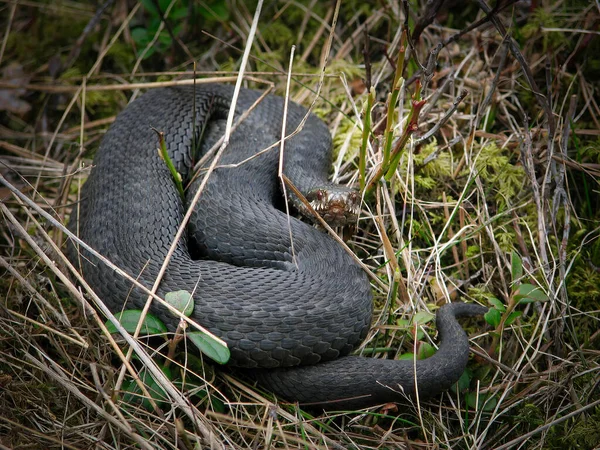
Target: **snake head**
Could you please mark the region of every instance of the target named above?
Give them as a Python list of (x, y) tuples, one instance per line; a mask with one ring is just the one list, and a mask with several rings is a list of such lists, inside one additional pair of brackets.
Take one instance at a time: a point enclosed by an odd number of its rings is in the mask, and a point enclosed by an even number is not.
[(316, 212), (331, 226), (341, 226), (356, 223), (359, 215), (361, 198), (359, 192), (355, 189), (337, 185), (314, 188), (306, 194), (306, 198)]

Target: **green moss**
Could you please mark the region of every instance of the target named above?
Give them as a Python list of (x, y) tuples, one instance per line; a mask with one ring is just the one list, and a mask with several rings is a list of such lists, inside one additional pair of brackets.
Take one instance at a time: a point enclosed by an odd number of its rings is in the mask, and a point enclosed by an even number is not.
[(113, 63), (114, 68), (119, 72), (125, 73), (131, 70), (136, 61), (136, 57), (132, 50), (130, 45), (118, 40), (111, 46), (106, 55), (106, 58)]
[(543, 28), (560, 28), (561, 24), (557, 20), (557, 15), (544, 8), (540, 7), (535, 9), (529, 18), (527, 23), (521, 28), (520, 32), (523, 38), (522, 44), (526, 44), (530, 40), (542, 37), (542, 49), (544, 53), (549, 49), (554, 49), (559, 47), (565, 41), (565, 37), (564, 33), (555, 31), (547, 31)]
[(356, 157), (361, 144), (362, 137), (362, 133), (359, 127), (357, 127), (353, 121), (348, 118), (344, 117), (340, 122), (337, 132), (333, 138), (334, 157), (337, 157), (338, 152), (343, 146), (348, 145), (348, 150), (344, 159), (347, 161)]
[(420, 151), (420, 152), (414, 155), (414, 165), (419, 168), (419, 174), (422, 179), (420, 185), (425, 186), (431, 184), (431, 181), (437, 182), (440, 178), (451, 177), (453, 171), (452, 162), (452, 155), (447, 151), (442, 151), (433, 159), (429, 163), (425, 164), (425, 162), (434, 152), (438, 151), (437, 141), (433, 140), (432, 142), (424, 146)]
[[(518, 194), (522, 192), (526, 181), (526, 175), (521, 165), (517, 165), (511, 162), (506, 150), (500, 149), (494, 142), (483, 147), (474, 157), (475, 168), (478, 176), (482, 178), (486, 185), (493, 186), (495, 190), (494, 197), (499, 209), (502, 210), (506, 208), (508, 199), (518, 198)], [(464, 170), (464, 175), (468, 175), (468, 170)]]
[(296, 36), (296, 31), (292, 31), (289, 26), (281, 22), (277, 21), (261, 27), (259, 27), (262, 36), (269, 47), (275, 48), (275, 51), (285, 48), (291, 49), (291, 45), (295, 44)]
[(597, 446), (600, 441), (600, 407), (596, 407), (594, 411), (591, 415), (586, 415), (582, 414), (576, 417), (557, 425), (551, 427), (546, 438), (546, 444), (544, 448), (559, 449), (564, 449), (568, 448), (573, 449), (590, 450), (599, 448)]

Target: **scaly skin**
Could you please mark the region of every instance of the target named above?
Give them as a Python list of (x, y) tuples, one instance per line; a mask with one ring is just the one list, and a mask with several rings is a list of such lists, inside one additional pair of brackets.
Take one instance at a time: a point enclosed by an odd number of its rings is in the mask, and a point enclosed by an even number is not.
[[(280, 140), (283, 99), (269, 95), (232, 134), (231, 141), (205, 189), (190, 221), (188, 237), (179, 242), (157, 294), (184, 289), (195, 293), (193, 319), (227, 342), (231, 350), (231, 365), (247, 369), (267, 389), (288, 399), (336, 407), (358, 407), (398, 399), (402, 390), (411, 395), (414, 385), (412, 362), (373, 359), (347, 356), (367, 333), (372, 313), (372, 299), (369, 281), (359, 266), (330, 236), (294, 218), (288, 219), (283, 209), (277, 176), (278, 146), (242, 164), (233, 166)], [(200, 152), (206, 151), (222, 132), (233, 88), (225, 85), (201, 85), (193, 87), (166, 88), (149, 92), (128, 106), (120, 115), (104, 137), (89, 178), (83, 188), (79, 211), (74, 210), (69, 227), (91, 246), (147, 286), (151, 288), (186, 209), (166, 166), (157, 153), (157, 137), (151, 127), (164, 132), (169, 155), (185, 180), (198, 156), (192, 152), (193, 136), (208, 122)], [(417, 363), (417, 384), (422, 395), (434, 394), (456, 382), (465, 367), (469, 349), (467, 337), (455, 320), (455, 315), (483, 314), (485, 307), (459, 304), (443, 307), (437, 315), (442, 347), (434, 357)], [(327, 174), (331, 158), (331, 140), (327, 127), (311, 114), (301, 131), (285, 142), (284, 172), (303, 193), (329, 186)], [(147, 296), (90, 255), (70, 245), (67, 252), (94, 290), (113, 311), (143, 307)], [(291, 134), (306, 113), (302, 106), (289, 104), (287, 132)], [(259, 97), (258, 92), (242, 89), (235, 114), (239, 115)], [(151, 309), (173, 331), (179, 321), (155, 302)], [(195, 181), (188, 192), (189, 199), (198, 187)], [(295, 249), (292, 257), (289, 226)], [(335, 401), (359, 396), (360, 400)]]

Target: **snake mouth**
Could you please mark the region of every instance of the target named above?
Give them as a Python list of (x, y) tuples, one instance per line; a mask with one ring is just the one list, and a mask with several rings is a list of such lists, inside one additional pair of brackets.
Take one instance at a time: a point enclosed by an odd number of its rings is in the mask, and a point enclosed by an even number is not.
[(315, 211), (331, 226), (342, 226), (356, 223), (360, 212), (360, 193), (354, 189), (340, 186), (332, 186), (330, 187), (321, 187), (313, 189), (305, 196), (307, 200)]

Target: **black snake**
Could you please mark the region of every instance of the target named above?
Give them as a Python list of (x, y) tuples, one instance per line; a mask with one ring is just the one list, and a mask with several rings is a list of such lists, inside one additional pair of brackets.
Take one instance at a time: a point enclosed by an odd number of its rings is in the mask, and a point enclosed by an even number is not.
[[(372, 314), (372, 296), (369, 281), (361, 268), (331, 236), (286, 214), (277, 177), (279, 155), (278, 146), (262, 152), (280, 139), (284, 101), (280, 97), (266, 96), (236, 128), (217, 168), (211, 176), (189, 224), (187, 236), (179, 244), (161, 284), (158, 294), (184, 289), (195, 293), (194, 319), (227, 342), (231, 351), (231, 365), (244, 368), (268, 390), (288, 399), (340, 408), (355, 408), (399, 399), (404, 394), (414, 396), (415, 374), (413, 362), (347, 356), (367, 334)], [(185, 207), (165, 163), (157, 153), (158, 140), (154, 128), (165, 133), (168, 152), (179, 173), (186, 179), (194, 163), (222, 134), (233, 91), (230, 85), (200, 85), (152, 90), (133, 102), (120, 114), (103, 139), (89, 177), (82, 190), (79, 210), (73, 212), (70, 226), (84, 241), (144, 284), (151, 287), (184, 214)], [(331, 157), (331, 137), (325, 124), (310, 113), (301, 130), (285, 141), (284, 173), (318, 208), (329, 190), (339, 192), (326, 181)], [(436, 317), (442, 345), (433, 357), (416, 362), (417, 385), (422, 396), (434, 395), (455, 383), (466, 366), (469, 347), (467, 338), (454, 316), (483, 314), (487, 309), (480, 306), (457, 303), (441, 307)], [(113, 311), (120, 311), (127, 299), (127, 307), (142, 307), (148, 297), (89, 254), (79, 254), (72, 244), (67, 252), (94, 290)], [(237, 118), (260, 97), (260, 92), (242, 89), (236, 107)], [(289, 102), (287, 130), (290, 134), (306, 115), (306, 109)], [(151, 310), (173, 331), (180, 320), (155, 303)], [(192, 195), (198, 185), (197, 180), (188, 190)], [(290, 246), (290, 228), (293, 241), (293, 255)]]

